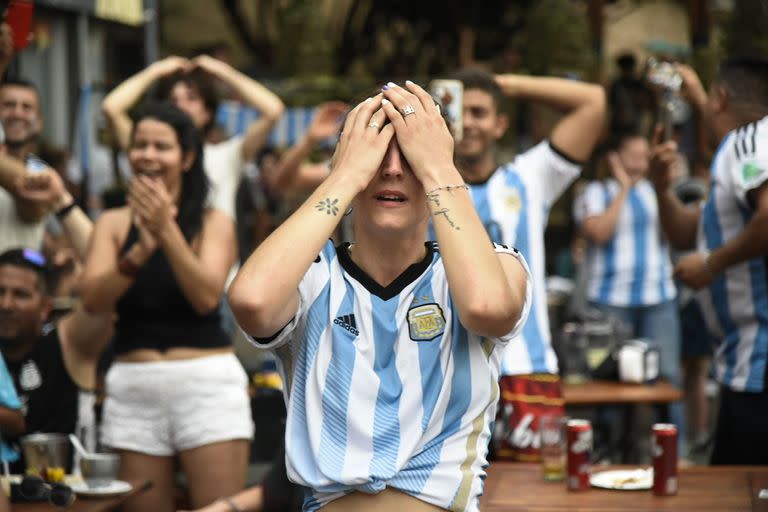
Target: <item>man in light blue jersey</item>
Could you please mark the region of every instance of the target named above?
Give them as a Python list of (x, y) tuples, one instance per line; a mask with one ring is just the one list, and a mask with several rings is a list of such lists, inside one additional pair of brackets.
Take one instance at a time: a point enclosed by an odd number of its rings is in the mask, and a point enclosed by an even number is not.
[[(523, 327), (531, 302), (530, 276), (523, 257), (515, 250), (491, 244), (453, 160), (453, 141), (440, 112), (427, 92), (410, 81), (403, 87), (391, 83), (349, 113), (335, 155), (330, 176), (314, 191), (308, 200), (249, 256), (229, 289), (229, 301), (241, 326), (257, 346), (274, 349), (284, 380), (287, 403), (286, 466), (289, 478), (309, 489), (303, 510), (432, 510), (477, 511), (482, 492), (490, 431), (496, 411), (501, 350)], [(349, 207), (354, 207), (354, 243), (334, 247), (328, 239)], [(424, 241), (430, 219), (436, 231), (437, 243)]]
[[(463, 107), (463, 138), (455, 147), (456, 167), (470, 186), (473, 202), (492, 241), (517, 247), (529, 263), (533, 277), (533, 309), (520, 337), (506, 347), (502, 369), (502, 401), (504, 413), (497, 436), (497, 455), (525, 460), (537, 459), (539, 442), (536, 417), (548, 407), (562, 408), (557, 359), (551, 344), (545, 285), (545, 258), (544, 235), (549, 209), (580, 173), (580, 163), (589, 157), (601, 133), (605, 119), (605, 94), (600, 86), (566, 79), (512, 75), (492, 75), (482, 70), (464, 69), (453, 76), (464, 84)], [(506, 96), (514, 100), (542, 103), (565, 113), (546, 139), (502, 166), (496, 160), (495, 143), (505, 134), (508, 124), (507, 116), (499, 109)]]
[(708, 199), (702, 208), (686, 208), (676, 197), (670, 187), (670, 171), (677, 156), (674, 142), (659, 143), (653, 148), (652, 171), (663, 229), (673, 247), (680, 249), (696, 249), (696, 253), (683, 257), (674, 271), (683, 283), (700, 291), (698, 297), (710, 331), (720, 342), (715, 355), (715, 374), (722, 387), (712, 460), (712, 464), (768, 464), (768, 388), (766, 384), (766, 363), (768, 356), (768, 184), (768, 61), (752, 59), (732, 59), (721, 63), (718, 76), (707, 93), (693, 70), (685, 66), (677, 67), (683, 78), (683, 90), (701, 113), (712, 145), (718, 145), (711, 166), (711, 186)]

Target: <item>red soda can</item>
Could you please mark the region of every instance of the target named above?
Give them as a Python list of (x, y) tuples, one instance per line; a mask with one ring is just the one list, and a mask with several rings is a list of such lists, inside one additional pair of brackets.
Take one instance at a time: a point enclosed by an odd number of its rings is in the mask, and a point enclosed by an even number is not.
[(677, 440), (678, 434), (676, 425), (670, 424), (664, 424), (661, 423), (653, 425), (652, 429), (651, 450), (654, 474), (653, 483), (653, 493), (658, 496), (676, 495), (678, 487), (677, 468), (678, 463), (677, 448)]
[(590, 489), (591, 463), (591, 456), (593, 444), (593, 434), (591, 424), (588, 420), (573, 419), (568, 421), (567, 426), (567, 486), (570, 491), (581, 491)]

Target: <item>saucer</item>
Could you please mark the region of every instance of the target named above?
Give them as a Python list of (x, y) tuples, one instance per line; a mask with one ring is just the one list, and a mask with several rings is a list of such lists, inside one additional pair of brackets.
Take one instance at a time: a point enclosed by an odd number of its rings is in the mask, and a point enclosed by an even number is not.
[(108, 484), (96, 487), (90, 487), (84, 482), (78, 482), (70, 485), (71, 488), (77, 495), (91, 497), (106, 497), (122, 495), (128, 493), (133, 489), (132, 485), (127, 482), (119, 480), (114, 480)]
[(646, 469), (604, 471), (592, 475), (590, 481), (592, 486), (605, 489), (618, 490), (643, 490), (650, 489), (653, 484), (653, 470), (650, 468)]

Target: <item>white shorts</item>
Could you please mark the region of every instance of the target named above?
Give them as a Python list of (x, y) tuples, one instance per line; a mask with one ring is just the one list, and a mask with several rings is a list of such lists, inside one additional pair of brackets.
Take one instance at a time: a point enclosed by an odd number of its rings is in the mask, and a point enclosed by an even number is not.
[(247, 391), (247, 375), (233, 353), (187, 360), (137, 363), (116, 362), (109, 370), (106, 377), (107, 396), (103, 412), (102, 442), (105, 446), (159, 456), (170, 456), (182, 451), (217, 442), (239, 439), (251, 439), (253, 435), (250, 401)]

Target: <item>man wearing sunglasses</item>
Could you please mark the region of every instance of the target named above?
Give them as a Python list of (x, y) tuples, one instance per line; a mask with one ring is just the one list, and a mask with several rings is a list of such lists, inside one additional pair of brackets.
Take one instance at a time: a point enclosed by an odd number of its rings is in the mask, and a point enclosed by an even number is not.
[[(27, 424), (27, 433), (44, 432), (76, 433), (91, 449), (95, 448), (95, 435), (93, 406), (95, 401), (96, 371), (98, 358), (112, 336), (112, 318), (88, 315), (79, 305), (53, 325), (46, 323), (52, 308), (50, 292), (52, 277), (47, 263), (42, 255), (34, 250), (16, 248), (0, 253), (0, 348), (20, 397)], [(23, 472), (23, 464), (12, 467), (14, 473)]]

